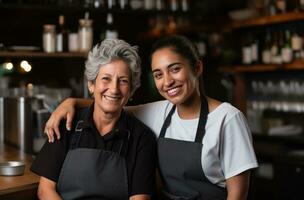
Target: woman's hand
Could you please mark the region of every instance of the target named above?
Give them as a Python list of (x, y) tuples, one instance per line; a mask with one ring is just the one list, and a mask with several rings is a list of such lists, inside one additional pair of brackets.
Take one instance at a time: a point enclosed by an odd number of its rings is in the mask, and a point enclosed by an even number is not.
[(69, 99), (64, 100), (55, 110), (52, 114), (50, 118), (48, 120), (45, 127), (44, 132), (45, 133), (47, 134), (49, 142), (54, 142), (54, 133), (59, 141), (60, 137), (59, 126), (60, 122), (62, 119), (66, 119), (66, 126), (67, 130), (71, 130), (72, 124), (72, 120), (74, 116), (75, 112), (75, 107), (77, 103), (76, 99), (71, 98), (67, 98)]
[(249, 187), (250, 173), (250, 171), (246, 171), (238, 175), (232, 177), (226, 180), (228, 195), (227, 200), (246, 200), (247, 198), (248, 191)]

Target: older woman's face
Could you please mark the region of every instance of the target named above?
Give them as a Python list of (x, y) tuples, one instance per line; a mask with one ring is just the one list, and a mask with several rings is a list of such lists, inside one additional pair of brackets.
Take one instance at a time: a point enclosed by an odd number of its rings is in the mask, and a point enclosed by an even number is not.
[(120, 60), (115, 60), (110, 63), (102, 66), (101, 65), (98, 75), (96, 79), (95, 84), (89, 84), (89, 88), (92, 93), (93, 91), (95, 101), (95, 105), (94, 109), (99, 109), (105, 113), (115, 113), (119, 114), (124, 106), (127, 102), (130, 96), (131, 88), (131, 83), (129, 67), (124, 61)]

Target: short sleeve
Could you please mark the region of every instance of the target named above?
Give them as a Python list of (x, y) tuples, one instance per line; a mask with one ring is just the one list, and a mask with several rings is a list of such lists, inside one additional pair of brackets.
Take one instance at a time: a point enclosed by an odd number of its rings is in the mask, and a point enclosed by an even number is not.
[(148, 129), (147, 129), (141, 137), (138, 145), (137, 152), (135, 160), (135, 163), (132, 175), (132, 179), (130, 195), (143, 194), (153, 195), (155, 190), (155, 183), (156, 161), (156, 141), (154, 136), (152, 132)]
[(41, 150), (38, 154), (31, 167), (31, 171), (32, 171), (40, 176), (46, 177), (47, 178), (55, 182), (58, 180), (62, 166), (69, 148), (69, 135), (71, 134), (67, 134), (64, 130), (64, 128), (60, 128), (61, 135), (61, 139), (59, 140), (55, 140), (54, 143), (49, 143), (47, 140)]
[(258, 165), (252, 143), (252, 137), (244, 115), (240, 112), (238, 112), (224, 125), (223, 130), (221, 137), (221, 147), (220, 151), (221, 163), (224, 175), (226, 179), (230, 178), (243, 172), (250, 169), (258, 167)]

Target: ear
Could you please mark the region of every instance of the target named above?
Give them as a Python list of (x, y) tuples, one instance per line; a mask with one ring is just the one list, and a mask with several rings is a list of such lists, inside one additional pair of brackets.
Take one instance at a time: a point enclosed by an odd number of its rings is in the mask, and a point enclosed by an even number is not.
[(198, 77), (202, 75), (203, 71), (203, 65), (202, 61), (199, 60), (196, 64), (195, 68), (196, 76)]
[(92, 94), (94, 93), (94, 87), (95, 87), (93, 82), (92, 81), (88, 81), (88, 89), (91, 95)]

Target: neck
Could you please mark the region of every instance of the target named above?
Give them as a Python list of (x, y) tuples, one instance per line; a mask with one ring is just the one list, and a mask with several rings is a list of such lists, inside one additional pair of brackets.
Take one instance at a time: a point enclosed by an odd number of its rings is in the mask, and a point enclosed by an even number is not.
[(93, 114), (93, 120), (96, 127), (99, 132), (102, 136), (106, 134), (112, 130), (114, 128), (115, 124), (118, 120), (121, 112), (115, 113), (107, 113), (100, 111), (96, 109), (94, 109)]
[(201, 104), (201, 99), (200, 95), (196, 92), (193, 92), (195, 93), (191, 96), (184, 102), (182, 104), (176, 105), (177, 107), (177, 111), (178, 113), (180, 118), (185, 119), (191, 119), (198, 118), (200, 114)]

